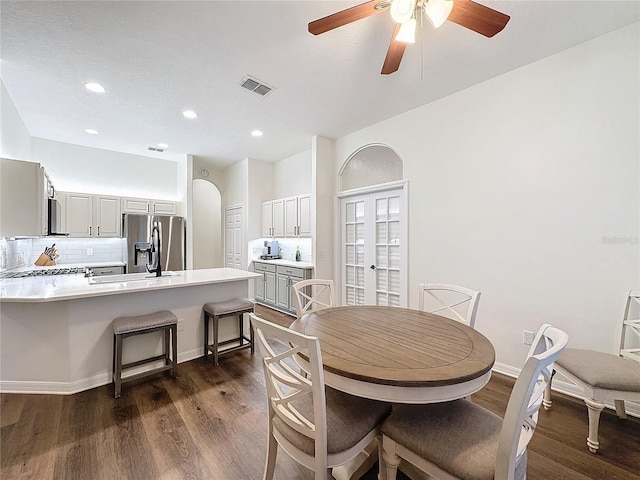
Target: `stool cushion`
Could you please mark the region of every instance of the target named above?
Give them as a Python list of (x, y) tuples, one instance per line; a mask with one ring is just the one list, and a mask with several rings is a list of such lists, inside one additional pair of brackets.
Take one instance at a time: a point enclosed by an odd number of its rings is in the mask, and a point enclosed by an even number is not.
[(177, 324), (178, 318), (170, 311), (164, 310), (145, 315), (126, 317), (120, 317), (113, 320), (113, 330), (114, 334), (121, 334), (150, 329), (155, 327), (168, 326), (173, 324)]
[(242, 311), (253, 310), (254, 304), (249, 298), (239, 297), (227, 301), (221, 302), (208, 303), (204, 305), (204, 310), (209, 314), (215, 316), (225, 316)]

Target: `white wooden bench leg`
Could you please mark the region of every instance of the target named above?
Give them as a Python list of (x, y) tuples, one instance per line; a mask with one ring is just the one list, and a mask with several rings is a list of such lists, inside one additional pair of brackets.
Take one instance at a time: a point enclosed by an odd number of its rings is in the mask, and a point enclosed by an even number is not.
[(587, 438), (587, 444), (589, 449), (592, 453), (596, 453), (599, 448), (598, 435), (600, 413), (605, 408), (603, 403), (594, 399), (585, 398), (585, 402), (588, 408), (589, 424), (589, 434)]
[(626, 419), (627, 418), (625, 408), (624, 400), (614, 400), (615, 408), (617, 416), (622, 419)]

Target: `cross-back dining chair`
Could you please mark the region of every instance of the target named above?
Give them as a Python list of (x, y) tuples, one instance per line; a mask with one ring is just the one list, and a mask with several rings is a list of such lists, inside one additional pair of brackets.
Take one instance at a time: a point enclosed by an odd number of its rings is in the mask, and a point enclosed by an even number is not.
[(419, 310), (444, 316), (460, 322), (474, 328), (476, 315), (481, 292), (473, 290), (460, 286), (449, 284), (424, 283), (419, 285)]
[[(613, 402), (616, 413), (620, 419), (626, 418), (625, 401), (640, 402), (640, 318), (631, 318), (633, 313), (640, 317), (640, 291), (631, 291), (628, 296), (623, 318), (619, 351), (618, 355), (591, 350), (567, 348), (555, 364), (555, 370), (584, 391), (584, 401), (588, 409), (588, 430), (587, 445), (590, 452), (596, 453), (600, 447), (598, 436), (600, 414), (605, 407), (605, 401)], [(551, 382), (549, 382), (545, 395), (544, 407), (547, 411), (552, 408), (551, 391)], [(635, 343), (633, 336), (634, 332), (636, 334)]]
[(335, 302), (334, 284), (333, 280), (319, 279), (311, 279), (298, 282), (291, 286), (295, 303), (297, 318), (299, 318), (307, 312), (317, 310), (334, 306)]
[[(264, 320), (250, 313), (256, 341), (261, 355), (267, 392), (268, 414), (268, 431), (267, 454), (264, 476), (264, 480), (271, 480), (274, 476), (278, 446), (296, 461), (314, 472), (314, 480), (327, 480), (328, 469), (348, 462), (365, 449), (379, 434), (379, 426), (392, 410), (389, 404), (350, 395), (325, 386), (319, 341), (317, 337), (307, 336)], [(302, 355), (309, 360), (307, 376), (301, 375), (294, 364), (297, 355)]]
[(567, 333), (546, 324), (539, 329), (525, 364), (514, 386), (507, 407), (504, 420), (491, 412), (465, 399), (425, 405), (403, 405), (396, 408), (382, 426), (383, 442), (383, 458), (386, 464), (387, 480), (395, 480), (401, 458), (432, 477), (442, 480), (458, 479), (471, 480), (509, 480), (526, 478), (527, 447), (536, 427), (539, 408), (542, 402), (545, 386), (551, 377), (553, 364), (568, 342)]

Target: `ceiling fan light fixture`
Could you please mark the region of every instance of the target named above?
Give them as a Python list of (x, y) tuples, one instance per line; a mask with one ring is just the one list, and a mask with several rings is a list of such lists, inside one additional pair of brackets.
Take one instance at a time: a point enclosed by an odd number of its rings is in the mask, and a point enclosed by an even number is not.
[(434, 28), (439, 28), (447, 19), (453, 7), (453, 0), (428, 0), (424, 6), (424, 11)]
[(411, 18), (402, 24), (398, 33), (395, 38), (396, 41), (411, 44), (415, 44), (416, 18)]
[(407, 21), (412, 18), (416, 5), (416, 0), (393, 0), (391, 4), (390, 10), (390, 14), (394, 22), (399, 24), (403, 24)]

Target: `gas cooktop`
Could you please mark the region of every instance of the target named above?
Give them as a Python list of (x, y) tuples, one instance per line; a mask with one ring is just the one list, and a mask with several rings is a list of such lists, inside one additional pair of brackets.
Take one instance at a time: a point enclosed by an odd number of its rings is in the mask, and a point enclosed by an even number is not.
[(43, 276), (58, 275), (81, 274), (85, 274), (86, 267), (62, 267), (60, 268), (51, 268), (32, 270), (28, 270), (17, 272), (8, 272), (4, 274), (4, 278), (19, 278), (28, 277)]

